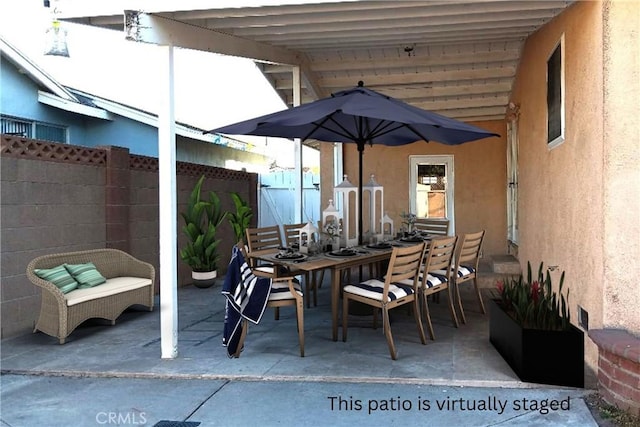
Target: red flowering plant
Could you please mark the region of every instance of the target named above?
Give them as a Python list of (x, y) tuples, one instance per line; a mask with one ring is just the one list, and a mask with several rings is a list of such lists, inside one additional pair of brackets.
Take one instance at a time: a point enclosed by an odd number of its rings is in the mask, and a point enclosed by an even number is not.
[(543, 263), (539, 265), (537, 280), (532, 280), (531, 264), (527, 262), (527, 276), (526, 281), (522, 274), (517, 278), (512, 277), (497, 282), (497, 289), (501, 299), (500, 304), (509, 315), (524, 328), (551, 330), (565, 330), (570, 328), (570, 312), (568, 308), (569, 291), (567, 288), (566, 299), (562, 292), (565, 273), (562, 271), (557, 294), (553, 289), (549, 271), (543, 274)]

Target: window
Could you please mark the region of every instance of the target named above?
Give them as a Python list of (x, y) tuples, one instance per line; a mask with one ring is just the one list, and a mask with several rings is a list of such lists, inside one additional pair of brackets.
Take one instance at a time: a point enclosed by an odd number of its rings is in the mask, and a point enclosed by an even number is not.
[(564, 70), (563, 51), (562, 47), (564, 43), (562, 38), (547, 61), (547, 131), (548, 135), (547, 140), (548, 148), (553, 148), (564, 142), (565, 123), (564, 86)]
[(452, 155), (411, 155), (409, 159), (410, 166), (409, 189), (409, 210), (420, 218), (445, 218), (449, 220), (450, 229), (455, 231), (454, 192), (454, 160)]
[(31, 121), (6, 116), (2, 116), (0, 121), (1, 133), (29, 138), (45, 140), (54, 142), (67, 143), (67, 128), (63, 126), (54, 125), (46, 123)]

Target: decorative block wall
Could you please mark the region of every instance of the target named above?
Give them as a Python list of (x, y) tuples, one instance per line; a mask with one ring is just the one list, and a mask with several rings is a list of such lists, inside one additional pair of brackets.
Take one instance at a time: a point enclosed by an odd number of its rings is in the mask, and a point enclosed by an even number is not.
[[(39, 311), (40, 291), (27, 280), (25, 270), (29, 260), (44, 254), (110, 247), (124, 250), (159, 269), (158, 158), (131, 155), (126, 148), (111, 146), (92, 148), (41, 141), (6, 135), (2, 135), (0, 140), (1, 204), (0, 214), (2, 267), (0, 271), (1, 301), (1, 338), (32, 332)], [(221, 199), (223, 209), (227, 211), (236, 210), (228, 193), (233, 191), (241, 194), (257, 213), (257, 175), (250, 173), (179, 161), (176, 166), (178, 212), (184, 209), (189, 194), (198, 178), (203, 174), (207, 177), (203, 186), (204, 191), (215, 191)], [(234, 240), (230, 226), (225, 221), (216, 234), (222, 241), (220, 245), (220, 275), (225, 273)], [(178, 258), (178, 286), (188, 285), (191, 281), (189, 267)], [(178, 249), (184, 245), (185, 239), (182, 232), (182, 218), (178, 215), (177, 221)]]

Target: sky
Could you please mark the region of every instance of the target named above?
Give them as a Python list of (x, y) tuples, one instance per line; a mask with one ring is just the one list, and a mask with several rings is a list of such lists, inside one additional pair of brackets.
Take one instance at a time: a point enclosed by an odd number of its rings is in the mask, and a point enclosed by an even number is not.
[[(67, 34), (69, 58), (44, 55), (46, 43), (45, 32), (51, 26), (54, 6), (60, 15), (93, 14), (91, 7), (105, 7), (112, 12), (125, 9), (137, 9), (150, 2), (130, 0), (93, 1), (61, 0), (57, 3), (52, 0), (50, 9), (44, 8), (42, 0), (0, 0), (0, 34), (62, 84), (153, 113), (157, 113), (159, 87), (164, 84), (157, 69), (160, 65), (159, 49), (155, 46), (124, 40), (124, 32), (109, 30), (66, 22), (60, 23)], [(175, 108), (176, 120), (203, 129), (210, 129), (285, 109), (285, 105), (251, 60), (183, 49), (175, 49)], [(293, 166), (294, 161), (290, 141), (269, 137), (269, 152), (277, 152), (278, 165)], [(316, 151), (304, 149), (304, 166), (315, 166), (320, 161)], [(255, 4), (257, 0), (216, 0), (216, 6), (228, 3), (238, 6), (242, 4)], [(263, 137), (237, 137), (262, 146), (267, 139)], [(180, 8), (192, 5), (196, 8), (203, 5), (203, 1), (181, 0)], [(279, 0), (277, 3), (301, 3), (305, 0)], [(157, 0), (151, 3), (156, 7), (172, 2)], [(276, 3), (277, 0), (260, 0), (265, 3)]]

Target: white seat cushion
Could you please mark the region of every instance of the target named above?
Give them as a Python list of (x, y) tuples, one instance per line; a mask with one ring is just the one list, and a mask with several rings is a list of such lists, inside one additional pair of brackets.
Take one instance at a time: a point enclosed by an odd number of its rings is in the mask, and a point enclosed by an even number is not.
[[(375, 300), (382, 301), (384, 286), (384, 282), (377, 279), (371, 279), (364, 282), (352, 285), (348, 285), (344, 287), (344, 292), (362, 296)], [(391, 283), (389, 287), (388, 297), (390, 301), (393, 301), (414, 293), (413, 288), (413, 283), (411, 280), (409, 285), (401, 282), (395, 283)]]
[[(294, 298), (289, 288), (287, 281), (279, 281), (275, 282), (272, 282), (271, 288), (271, 292), (269, 297), (269, 301), (285, 300)], [(300, 285), (298, 281), (294, 280), (293, 284), (296, 291), (298, 295), (303, 296), (303, 293)]]
[(109, 279), (105, 283), (91, 288), (77, 289), (65, 295), (67, 306), (71, 306), (94, 299), (106, 297), (111, 295), (152, 285), (152, 279), (135, 277), (118, 277)]

